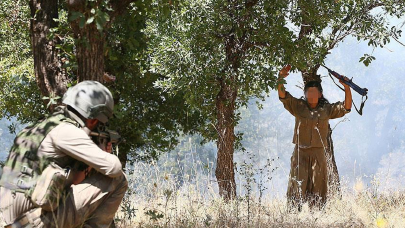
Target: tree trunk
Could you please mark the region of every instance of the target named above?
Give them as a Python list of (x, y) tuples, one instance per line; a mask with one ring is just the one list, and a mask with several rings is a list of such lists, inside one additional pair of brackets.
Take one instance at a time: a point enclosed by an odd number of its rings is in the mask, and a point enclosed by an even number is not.
[(334, 154), (334, 148), (333, 144), (332, 135), (333, 132), (329, 124), (329, 131), (327, 139), (327, 144), (326, 155), (328, 171), (328, 194), (337, 195), (341, 195), (341, 191), (340, 180)]
[[(339, 176), (334, 155), (334, 150), (332, 136), (332, 131), (329, 125), (329, 131), (327, 139), (327, 147), (325, 151), (325, 155), (327, 159), (328, 173), (328, 186), (329, 192), (340, 192), (340, 183)], [(314, 2), (302, 0), (298, 0), (298, 5), (301, 10), (302, 21), (299, 36), (299, 40), (303, 39), (311, 34), (313, 30), (313, 26), (311, 24), (311, 16), (308, 12), (310, 11), (306, 8), (311, 7), (305, 3), (310, 3), (315, 4)], [(305, 84), (311, 81), (317, 81), (322, 82), (320, 75), (317, 74), (318, 69), (320, 68), (320, 64), (312, 65), (310, 62), (305, 69), (299, 69), (302, 73), (302, 77)], [(335, 46), (333, 45), (329, 47), (331, 49)], [(327, 54), (327, 51), (324, 55), (324, 58)]]
[(237, 92), (236, 88), (229, 85), (223, 80), (221, 83), (221, 89), (216, 98), (217, 125), (216, 125), (218, 134), (217, 145), (218, 150), (217, 155), (217, 164), (215, 172), (219, 188), (219, 194), (226, 200), (234, 199), (236, 196), (236, 189), (234, 168), (234, 164), (233, 160), (235, 136), (234, 131), (234, 115)]
[[(106, 27), (102, 32), (97, 29), (95, 22), (89, 24), (85, 24), (81, 29), (79, 25), (79, 20), (75, 20), (70, 23), (76, 40), (76, 56), (78, 68), (77, 73), (77, 78), (78, 82), (86, 80), (92, 80), (96, 81), (103, 82), (104, 68), (105, 68), (104, 59), (105, 33), (108, 31)], [(69, 5), (69, 11), (72, 12), (76, 11), (85, 14), (89, 14), (85, 12), (92, 9), (87, 9), (84, 2), (81, 3), (83, 4)]]
[[(110, 2), (114, 11), (109, 12), (110, 17), (110, 21), (106, 23), (102, 31), (98, 30), (94, 20), (92, 23), (86, 24), (80, 29), (79, 20), (72, 21), (70, 23), (76, 42), (76, 56), (78, 68), (76, 73), (78, 82), (86, 80), (91, 80), (98, 81), (102, 83), (110, 82), (109, 76), (105, 71), (105, 61), (104, 59), (105, 55), (106, 35), (111, 24), (111, 21), (115, 19), (115, 17), (125, 12), (129, 4), (135, 0), (115, 0)], [(69, 12), (80, 12), (86, 15), (90, 15), (91, 8), (88, 5), (86, 8), (86, 2), (81, 0), (69, 0), (68, 3)], [(127, 154), (120, 153), (118, 156), (124, 168), (125, 168), (127, 160)], [(116, 97), (113, 102), (117, 104), (120, 98)]]
[[(102, 82), (106, 82), (105, 71), (104, 54), (104, 50), (106, 42), (106, 35), (112, 21), (118, 16), (124, 13), (131, 2), (135, 2), (135, 0), (112, 0), (110, 3), (113, 11), (109, 12), (110, 21), (106, 23), (101, 31), (97, 29), (95, 20), (91, 23), (87, 24), (87, 22), (81, 29), (79, 25), (79, 20), (72, 21), (70, 24), (74, 34), (75, 39), (77, 40), (76, 47), (76, 55), (78, 67), (77, 76), (78, 82), (86, 80), (92, 80)], [(79, 0), (67, 0), (68, 6), (70, 13), (75, 11), (83, 13), (85, 15), (90, 15), (91, 7), (85, 3), (87, 1)]]
[[(325, 155), (327, 160), (328, 174), (328, 192), (331, 193), (336, 193), (340, 194), (340, 180), (334, 154), (334, 149), (332, 137), (332, 130), (329, 124), (329, 132), (327, 138), (327, 147), (325, 151)], [(319, 74), (318, 76), (317, 73), (318, 68), (319, 70), (319, 65), (311, 69), (306, 72), (302, 72), (302, 76), (304, 83), (306, 83), (310, 81), (317, 81), (321, 82), (322, 81)]]
[(82, 27), (82, 29), (74, 29), (77, 42), (77, 55), (76, 53), (78, 68), (78, 81), (91, 80), (96, 81), (103, 82), (104, 69), (105, 67), (104, 60), (104, 56), (105, 34), (98, 31), (94, 23)]
[(317, 81), (322, 82), (320, 75), (317, 74), (317, 72), (320, 66), (319, 65), (308, 69), (303, 69), (301, 70), (302, 74), (302, 78), (303, 78), (304, 85), (309, 82), (312, 81)]
[(91, 26), (86, 26), (80, 30), (79, 37), (79, 41), (77, 47), (77, 51), (78, 75), (78, 81), (91, 80), (102, 82), (103, 80), (104, 70), (105, 66), (104, 61), (104, 55), (105, 35), (99, 32), (94, 24), (91, 24)]
[(30, 0), (29, 4), (31, 12), (30, 30), (31, 36), (31, 42), (34, 60), (34, 68), (37, 84), (43, 96), (54, 97), (59, 96), (61, 97), (66, 92), (68, 79), (62, 67), (61, 61), (58, 56), (59, 52), (54, 46), (60, 41), (56, 37), (48, 39), (49, 37), (49, 30), (52, 28), (57, 27), (57, 23), (54, 19), (58, 18), (58, 0)]
[(224, 69), (224, 74), (218, 80), (220, 86), (220, 90), (216, 98), (216, 106), (217, 120), (216, 129), (218, 134), (217, 143), (217, 165), (215, 173), (218, 183), (220, 196), (226, 200), (230, 200), (236, 198), (235, 170), (233, 157), (236, 137), (234, 132), (234, 128), (236, 124), (235, 119), (236, 100), (238, 89), (236, 85), (236, 82), (241, 59), (244, 51), (239, 48), (241, 45), (233, 34), (232, 34), (224, 39), (227, 64)]

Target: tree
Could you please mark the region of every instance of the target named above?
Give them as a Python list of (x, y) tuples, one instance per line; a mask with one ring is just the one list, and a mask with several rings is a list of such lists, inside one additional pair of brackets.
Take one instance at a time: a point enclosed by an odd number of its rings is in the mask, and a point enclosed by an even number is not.
[[(183, 90), (188, 104), (197, 109), (208, 119), (200, 128), (199, 132), (208, 140), (215, 140), (217, 144), (217, 165), (215, 173), (218, 182), (220, 195), (227, 199), (233, 199), (236, 195), (236, 191), (233, 156), (235, 148), (240, 148), (241, 134), (234, 131), (240, 117), (238, 112), (238, 108), (246, 105), (248, 100), (253, 97), (263, 98), (276, 83), (275, 71), (276, 67), (282, 65), (284, 58), (290, 55), (285, 47), (292, 47), (292, 34), (286, 26), (285, 16), (287, 8), (287, 1), (244, 1), (238, 0), (222, 1), (218, 0), (212, 1), (198, 0), (200, 1), (184, 1), (177, 5), (173, 5), (172, 9), (166, 16), (162, 11), (149, 21), (147, 32), (151, 38), (150, 49), (153, 66), (152, 71), (169, 77), (159, 82), (160, 86), (168, 90), (174, 95)], [(162, 20), (165, 15), (168, 19)]]
[(33, 63), (31, 55), (29, 31), (29, 8), (27, 4), (22, 1), (15, 2), (13, 1), (1, 1), (0, 6), (0, 83), (0, 117), (5, 117), (9, 118), (13, 116), (18, 116), (22, 119), (31, 115), (38, 116), (43, 113), (41, 98), (36, 85), (35, 77), (33, 73)]
[[(2, 20), (0, 41), (2, 45), (0, 55), (3, 62), (0, 80), (5, 86), (0, 88), (0, 118), (16, 116), (23, 123), (33, 121), (47, 113), (47, 104), (56, 105), (66, 89), (80, 81), (89, 79), (103, 82), (113, 93), (116, 105), (115, 112), (117, 118), (113, 119), (110, 124), (115, 129), (120, 128), (120, 132), (126, 142), (121, 144), (119, 156), (124, 165), (128, 159), (157, 159), (159, 153), (170, 150), (177, 142), (178, 132), (190, 132), (200, 120), (198, 111), (190, 110), (183, 100), (180, 92), (178, 96), (170, 96), (164, 91), (153, 86), (155, 81), (165, 76), (147, 72), (149, 67), (146, 49), (147, 43), (142, 31), (145, 27), (146, 18), (154, 13), (156, 5), (150, 5), (149, 1), (90, 1), (30, 1), (30, 9), (26, 2), (3, 1), (0, 14)], [(161, 3), (160, 8), (169, 6)], [(29, 27), (29, 18), (33, 18)], [(31, 46), (29, 41), (31, 32)], [(15, 53), (9, 50), (17, 50)], [(138, 154), (140, 150), (145, 152)]]
[[(293, 26), (293, 30), (297, 31), (297, 39), (294, 44), (298, 47), (296, 55), (291, 60), (296, 69), (301, 72), (304, 83), (314, 80), (321, 81), (321, 76), (317, 73), (320, 67), (328, 56), (331, 50), (337, 47), (339, 43), (344, 41), (346, 37), (351, 36), (355, 37), (359, 40), (368, 41), (368, 45), (374, 48), (383, 47), (393, 39), (397, 41), (400, 36), (402, 31), (394, 26), (390, 27), (387, 17), (395, 17), (399, 18), (403, 16), (405, 12), (405, 2), (401, 0), (365, 0), (330, 1), (312, 0), (308, 1), (300, 0), (290, 2), (289, 8), (291, 13), (289, 19)], [(336, 186), (336, 190), (339, 192), (340, 185), (339, 176), (334, 156), (332, 134), (332, 130), (329, 125), (329, 131), (326, 154), (328, 162), (329, 172), (329, 186)], [(360, 59), (367, 67), (374, 58), (372, 55), (366, 54)]]
[(90, 80), (103, 81), (105, 65), (104, 60), (105, 38), (112, 21), (119, 15), (126, 11), (129, 4), (135, 0), (114, 1), (102, 0), (103, 1), (89, 0), (68, 0), (65, 5), (58, 1), (48, 0), (42, 1), (34, 0), (30, 0), (31, 20), (30, 28), (32, 49), (33, 50), (35, 74), (38, 86), (43, 96), (51, 97), (60, 97), (66, 92), (68, 83), (71, 81), (63, 65), (66, 60), (61, 54), (62, 50), (57, 46), (61, 44), (63, 38), (52, 33), (58, 26), (60, 8), (64, 7), (68, 11), (71, 33), (76, 40), (75, 45), (75, 59), (77, 66), (75, 74), (77, 81)]

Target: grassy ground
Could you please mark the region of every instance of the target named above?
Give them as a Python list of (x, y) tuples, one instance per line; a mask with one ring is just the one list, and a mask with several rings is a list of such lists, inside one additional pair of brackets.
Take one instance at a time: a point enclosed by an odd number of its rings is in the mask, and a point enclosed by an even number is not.
[[(128, 176), (130, 187), (116, 216), (116, 227), (191, 227), (302, 227), (396, 227), (401, 228), (405, 227), (405, 191), (380, 192), (377, 186), (371, 184), (368, 188), (360, 181), (353, 186), (342, 183), (342, 197), (330, 196), (324, 210), (309, 210), (308, 205), (304, 205), (303, 209), (300, 213), (296, 211), (288, 212), (286, 205), (286, 200), (283, 196), (275, 197), (268, 192), (260, 196), (262, 192), (257, 188), (250, 177), (237, 188), (244, 191), (237, 193), (240, 197), (227, 203), (222, 200), (217, 193), (217, 184), (213, 181), (212, 173), (205, 172), (196, 167), (180, 179), (174, 175), (175, 170), (163, 170), (157, 166), (142, 164), (137, 164)], [(206, 170), (213, 170), (209, 166)], [(277, 191), (283, 192), (284, 188)]]
[(371, 198), (366, 194), (362, 194), (356, 197), (354, 196), (345, 196), (342, 200), (336, 199), (330, 200), (326, 207), (323, 211), (309, 211), (308, 207), (304, 207), (303, 211), (299, 213), (288, 213), (286, 209), (284, 200), (272, 200), (266, 201), (261, 204), (252, 201), (249, 209), (246, 201), (236, 201), (226, 204), (219, 199), (206, 201), (189, 201), (186, 199), (179, 199), (175, 207), (176, 202), (171, 203), (166, 207), (164, 203), (158, 201), (154, 202), (150, 201), (142, 205), (138, 205), (138, 210), (134, 219), (125, 221), (118, 226), (121, 227), (405, 227), (405, 219), (404, 205), (405, 199), (404, 194), (386, 197)]
[(177, 184), (175, 179), (156, 168), (144, 167), (139, 167), (129, 176), (131, 188), (123, 202), (121, 210), (117, 215), (118, 222), (116, 227), (405, 227), (405, 192), (379, 192), (372, 186), (368, 189), (360, 182), (354, 186), (342, 186), (342, 197), (331, 196), (323, 210), (316, 210), (310, 211), (306, 204), (301, 212), (287, 212), (286, 199), (282, 197), (277, 198), (271, 197), (258, 197), (260, 192), (254, 190), (233, 201), (226, 203), (216, 194), (216, 183), (210, 182), (210, 178), (197, 172), (181, 185)]

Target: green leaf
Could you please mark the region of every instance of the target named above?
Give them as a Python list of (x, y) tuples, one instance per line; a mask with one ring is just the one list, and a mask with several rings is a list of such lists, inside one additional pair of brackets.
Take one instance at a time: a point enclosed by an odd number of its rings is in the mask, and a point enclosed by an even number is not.
[(79, 26), (81, 28), (83, 28), (85, 25), (86, 21), (84, 17), (82, 17), (81, 19), (80, 17)]
[(89, 17), (86, 22), (86, 24), (91, 24), (94, 20), (94, 16), (90, 17)]
[(99, 29), (100, 33), (103, 29), (103, 25), (102, 22), (99, 18), (98, 16), (96, 19), (96, 25), (98, 31)]
[(74, 12), (71, 12), (71, 14), (69, 18), (69, 21), (74, 21), (78, 19), (79, 18), (81, 18), (85, 16), (80, 12), (76, 11), (72, 11)]
[(170, 14), (170, 9), (168, 5), (164, 5), (166, 6), (163, 6), (162, 10), (163, 16), (163, 18), (168, 18)]
[(95, 17), (97, 29), (100, 31), (102, 31), (104, 27), (107, 22), (108, 20), (109, 22), (110, 18), (108, 14), (109, 13), (104, 12), (100, 10), (97, 10), (96, 13)]

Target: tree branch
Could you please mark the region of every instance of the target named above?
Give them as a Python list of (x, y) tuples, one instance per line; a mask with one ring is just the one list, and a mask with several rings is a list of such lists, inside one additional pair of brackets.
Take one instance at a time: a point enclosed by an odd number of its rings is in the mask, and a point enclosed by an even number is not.
[(113, 0), (111, 1), (111, 5), (113, 9), (114, 10), (110, 13), (110, 17), (112, 20), (117, 16), (124, 13), (127, 9), (127, 8), (132, 2), (136, 2), (138, 0)]
[[(384, 2), (376, 2), (374, 3), (369, 5), (358, 11), (354, 10), (345, 17), (342, 21), (339, 27), (335, 27), (332, 31), (330, 36), (331, 38), (331, 43), (326, 51), (327, 52), (323, 55), (325, 56), (327, 55), (329, 50), (333, 49), (336, 45), (338, 43), (352, 33), (352, 29), (360, 22), (357, 19), (361, 18), (366, 13), (378, 7), (384, 6)], [(353, 20), (352, 24), (349, 26), (347, 30), (343, 33), (342, 29), (348, 22), (352, 21)], [(358, 15), (361, 17), (356, 17)], [(338, 35), (336, 34), (339, 33)]]
[(251, 8), (257, 4), (258, 2), (258, 0), (246, 0), (245, 4), (245, 8)]
[(78, 9), (82, 9), (83, 8), (85, 4), (85, 0), (66, 0), (66, 1), (68, 8), (72, 9), (76, 11), (78, 11)]
[(401, 45), (405, 47), (405, 44), (399, 41), (396, 37), (392, 36), (393, 39)]

